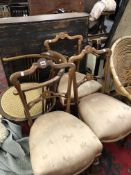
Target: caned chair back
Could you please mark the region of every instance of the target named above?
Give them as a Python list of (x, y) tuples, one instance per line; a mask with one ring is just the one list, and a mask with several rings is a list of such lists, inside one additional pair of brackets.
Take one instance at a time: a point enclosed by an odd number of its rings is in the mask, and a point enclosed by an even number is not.
[(112, 53), (110, 61), (111, 74), (112, 73), (115, 86), (117, 92), (122, 95), (126, 97), (130, 100), (131, 100), (131, 36), (126, 36), (119, 39), (113, 44), (112, 49)]

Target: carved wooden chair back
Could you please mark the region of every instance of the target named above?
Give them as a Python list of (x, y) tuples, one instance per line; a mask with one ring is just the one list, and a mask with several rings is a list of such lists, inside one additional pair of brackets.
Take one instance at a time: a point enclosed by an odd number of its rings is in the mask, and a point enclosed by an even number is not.
[[(74, 102), (74, 98), (79, 99), (79, 100), (84, 97), (99, 91), (101, 90), (103, 92), (107, 91), (108, 86), (107, 88), (108, 83), (107, 78), (109, 67), (109, 57), (111, 52), (110, 49), (107, 49), (97, 50), (94, 48), (88, 45), (83, 49), (79, 55), (71, 56), (69, 59), (68, 63), (74, 63), (75, 61), (79, 61), (86, 58), (85, 56), (90, 53), (95, 54), (97, 57), (98, 59), (99, 55), (103, 55), (102, 58), (105, 59), (106, 59), (104, 69), (104, 75), (100, 76), (95, 76), (90, 73), (87, 72), (87, 74), (83, 74), (79, 72), (75, 71), (76, 80), (75, 85), (76, 88), (78, 92), (76, 98), (74, 95), (74, 90), (72, 86), (71, 91), (71, 98), (72, 102), (73, 102)], [(65, 73), (62, 77), (59, 84), (58, 88), (58, 92), (62, 93), (66, 93), (67, 86), (68, 80), (68, 74)], [(64, 101), (64, 98), (60, 98), (60, 101), (64, 106), (66, 98)], [(95, 80), (100, 79), (102, 80), (97, 81)]]
[[(56, 100), (56, 98), (62, 96), (62, 94), (57, 93), (57, 89), (58, 83), (60, 79), (64, 72), (65, 67), (66, 68), (69, 68), (69, 74), (70, 78), (69, 79), (67, 91), (66, 95), (67, 101), (66, 111), (70, 111), (70, 91), (72, 82), (75, 75), (75, 65), (71, 63), (65, 63), (57, 64), (55, 63), (51, 60), (50, 59), (48, 60), (44, 58), (40, 58), (37, 62), (32, 64), (32, 66), (28, 69), (24, 71), (20, 71), (15, 73), (11, 75), (10, 80), (17, 90), (18, 91), (14, 91), (14, 94), (20, 96), (22, 103), (24, 107), (25, 116), (27, 117), (29, 125), (31, 126), (32, 124), (32, 119), (36, 118), (39, 115), (51, 111), (55, 104)], [(58, 70), (59, 70), (56, 76), (44, 82), (38, 84), (34, 84), (34, 86), (22, 88), (21, 83), (20, 85), (19, 79), (20, 77), (24, 77), (33, 75), (37, 70), (38, 69), (42, 69), (44, 75), (44, 69), (45, 71), (47, 67), (52, 67)], [(41, 91), (38, 97), (29, 102), (27, 100), (26, 96), (26, 92), (36, 90), (41, 89)], [(41, 101), (42, 111), (38, 111), (41, 112), (34, 116), (31, 116), (31, 110), (36, 104), (40, 103)], [(32, 92), (31, 95), (33, 94)]]
[[(44, 41), (44, 45), (47, 50), (54, 50), (59, 51), (61, 48), (61, 53), (66, 57), (67, 61), (70, 56), (80, 54), (82, 48), (83, 36), (81, 35), (74, 35), (72, 36), (66, 33), (62, 32), (56, 35), (54, 39), (48, 39)], [(79, 68), (79, 61), (77, 61), (77, 71)]]
[(86, 81), (94, 79), (97, 80), (95, 79), (99, 79), (103, 80), (102, 83), (103, 83), (102, 90), (104, 92), (106, 92), (108, 89), (108, 82), (109, 66), (109, 59), (111, 55), (111, 50), (108, 48), (103, 49), (99, 50), (95, 49), (95, 48), (88, 45), (81, 51), (81, 53), (79, 55), (73, 56), (69, 58), (69, 62), (72, 63), (78, 60), (81, 61), (79, 60), (85, 59), (85, 55), (88, 54), (94, 54), (96, 57), (97, 58), (101, 55), (103, 55), (103, 59), (105, 59), (104, 70), (104, 75), (102, 76), (93, 76), (92, 74), (88, 73), (85, 75), (84, 79), (81, 80), (77, 85), (78, 87), (83, 83)]
[[(15, 72), (24, 70), (30, 68), (30, 66), (40, 58), (42, 58), (44, 54), (44, 57), (48, 58), (52, 58), (56, 63), (66, 62), (65, 57), (60, 54), (56, 52), (50, 51), (47, 53), (39, 54), (33, 54), (21, 55), (12, 57), (2, 58), (2, 61), (4, 68), (7, 80), (10, 86), (10, 82), (9, 78), (11, 74)], [(48, 74), (51, 73), (52, 75), (52, 73), (49, 69), (45, 75), (42, 74), (40, 70), (34, 73), (36, 74), (27, 77), (23, 77), (23, 81), (26, 82), (41, 82), (44, 78), (48, 78)]]

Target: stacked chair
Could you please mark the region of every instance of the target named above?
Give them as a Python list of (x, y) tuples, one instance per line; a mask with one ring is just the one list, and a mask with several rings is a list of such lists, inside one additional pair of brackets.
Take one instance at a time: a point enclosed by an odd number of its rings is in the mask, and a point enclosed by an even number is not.
[[(92, 164), (95, 159), (101, 154), (102, 148), (101, 144), (93, 132), (81, 121), (74, 116), (66, 112), (60, 111), (54, 111), (40, 116), (34, 123), (31, 129), (29, 140), (31, 160), (33, 171), (34, 169), (34, 174), (59, 174), (63, 175), (74, 174), (78, 174)], [(68, 93), (66, 110), (68, 111), (68, 107), (70, 106), (70, 101), (71, 83), (75, 74), (74, 70), (75, 64), (69, 63), (67, 64), (62, 64), (54, 65), (55, 68), (69, 67), (69, 78), (67, 92)], [(47, 65), (53, 65), (53, 63), (47, 61)], [(50, 95), (48, 98), (52, 98)], [(57, 95), (59, 98), (59, 93)]]
[[(123, 138), (129, 134), (130, 134), (131, 130), (131, 107), (114, 98), (102, 93), (94, 93), (87, 96), (85, 96), (79, 99), (79, 103), (78, 105), (80, 118), (90, 127), (102, 143), (103, 142), (112, 142), (117, 141)], [(105, 70), (105, 74), (104, 79), (107, 80), (109, 61), (108, 59), (111, 52), (110, 49), (96, 50), (96, 49), (89, 46), (88, 47), (88, 53), (97, 54), (101, 54), (105, 53), (107, 57), (107, 61), (105, 64), (106, 69)], [(76, 56), (72, 56), (69, 60), (69, 62), (73, 62), (76, 60), (80, 60), (85, 55), (81, 53), (80, 55)], [(87, 46), (82, 52), (85, 53), (85, 50), (87, 50)], [(105, 85), (104, 89), (106, 89), (106, 84), (103, 85)]]
[[(103, 142), (114, 142), (119, 140), (131, 133), (131, 107), (106, 94), (102, 93), (106, 91), (107, 85), (107, 79), (109, 71), (109, 58), (112, 50), (108, 49), (97, 50), (90, 46), (86, 46), (82, 51), (82, 49), (76, 54), (72, 56), (66, 56), (51, 50), (48, 43), (52, 43), (52, 40), (47, 40), (45, 45), (48, 51), (38, 56), (26, 70), (18, 71), (11, 75), (10, 79), (15, 88), (11, 92), (11, 94), (19, 99), (23, 108), (23, 116), (21, 120), (23, 121), (27, 120), (31, 128), (29, 138), (29, 142), (31, 162), (34, 174), (37, 175), (75, 175), (79, 174), (89, 167), (101, 154), (103, 146), (102, 145)], [(95, 77), (90, 74), (85, 75), (78, 72), (79, 71), (78, 66), (80, 61), (86, 58), (85, 56), (90, 53), (97, 56), (102, 55), (105, 60), (104, 68), (104, 76), (100, 77)], [(28, 78), (38, 75), (39, 70), (41, 70), (42, 75), (49, 70), (49, 77), (44, 81), (31, 84)], [(100, 88), (86, 93), (90, 85), (83, 85), (86, 83), (90, 83), (93, 81), (97, 83), (96, 78), (102, 78), (103, 82), (101, 86), (103, 91), (97, 92)], [(57, 99), (60, 99), (61, 103), (65, 105), (65, 111), (57, 110), (53, 109)], [(72, 103), (77, 105), (78, 109), (78, 115), (76, 116), (70, 114), (70, 106)], [(72, 37), (64, 33), (61, 33), (59, 38), (59, 34), (53, 41), (53, 43), (60, 39), (72, 39)], [(26, 86), (23, 86), (21, 79), (27, 79), (26, 83), (30, 83)], [(4, 97), (4, 92), (1, 98), (1, 105)], [(81, 42), (78, 38), (78, 47)], [(37, 95), (34, 95), (34, 91), (37, 91)], [(10, 87), (5, 93), (10, 90)], [(21, 111), (21, 110), (18, 111), (18, 115)], [(79, 87), (84, 86), (83, 89)], [(80, 79), (78, 78), (80, 73)]]
[[(70, 145), (72, 136), (72, 130), (69, 125), (70, 121), (68, 125), (63, 117), (66, 113), (66, 119), (68, 118), (67, 115), (71, 116), (73, 115), (63, 112), (59, 111), (55, 111), (44, 115), (36, 120), (31, 130), (30, 137), (30, 142), (31, 160), (33, 169), (36, 174), (52, 174), (69, 175), (78, 174), (88, 167), (91, 163), (86, 163), (83, 167), (84, 161), (81, 151), (77, 151), (77, 155), (80, 154), (77, 158), (75, 150), (79, 147), (78, 146), (81, 141), (80, 137), (78, 142), (75, 138), (75, 142)], [(70, 96), (72, 99), (71, 93), (74, 92), (73, 94), (76, 100), (78, 105), (79, 117), (86, 125), (97, 137), (101, 142), (114, 142), (119, 140), (130, 134), (131, 130), (131, 107), (106, 94), (96, 92), (88, 94), (89, 95), (79, 96), (78, 86), (86, 81), (77, 82), (77, 70), (74, 75), (67, 72), (68, 76), (68, 81), (65, 80), (66, 87), (69, 87), (67, 82), (72, 82), (72, 86), (70, 83)], [(81, 52), (81, 53), (68, 58), (68, 64), (72, 64), (85, 58), (85, 55), (89, 53), (96, 55), (101, 55), (105, 56), (105, 64), (104, 77), (101, 78), (104, 80), (103, 87), (103, 93), (106, 89), (107, 83), (106, 83), (109, 70), (109, 58), (111, 54), (111, 50), (109, 49), (96, 50), (96, 49), (90, 46), (86, 46)], [(56, 126), (55, 123), (55, 119), (51, 122), (48, 118), (54, 118), (56, 114), (58, 118), (58, 112), (62, 121), (62, 125), (57, 119)], [(92, 158), (93, 158), (100, 154), (100, 144), (97, 148), (97, 154), (95, 153)], [(40, 131), (38, 131), (41, 126), (43, 127), (45, 122), (49, 123), (47, 127)], [(58, 88), (58, 93), (62, 94), (59, 90), (59, 86), (61, 86), (61, 81), (65, 74), (61, 78)], [(94, 148), (93, 143), (91, 147), (87, 144), (84, 144), (86, 148)], [(82, 150), (85, 151), (84, 154), (87, 155), (88, 151), (82, 146)], [(78, 135), (77, 136), (77, 140), (81, 131), (75, 131)], [(94, 78), (91, 74), (89, 81)], [(88, 134), (88, 140), (91, 144), (90, 138)], [(83, 132), (81, 136), (82, 137), (86, 134)], [(91, 160), (88, 156), (85, 159)], [(66, 138), (66, 142), (68, 146), (65, 143), (64, 138)], [(83, 166), (82, 169), (78, 166)], [(66, 100), (64, 105), (67, 105), (66, 101)], [(75, 88), (78, 90), (75, 92)], [(67, 97), (65, 92), (65, 98)], [(61, 95), (60, 98), (64, 98)], [(81, 161), (78, 163), (78, 159)], [(73, 125), (75, 123), (73, 120)], [(71, 98), (69, 101), (71, 102)], [(63, 135), (61, 138), (61, 134)]]
[[(34, 174), (59, 174), (63, 175), (74, 174), (79, 174), (91, 165), (97, 157), (101, 155), (102, 149), (102, 145), (99, 140), (91, 130), (88, 126), (87, 126), (79, 119), (72, 115), (68, 113), (63, 111), (59, 111), (49, 112), (54, 106), (54, 101), (62, 95), (56, 91), (60, 79), (64, 72), (64, 69), (68, 69), (69, 79), (67, 87), (66, 99), (66, 111), (70, 111), (70, 101), (71, 85), (74, 85), (75, 75), (75, 64), (71, 63), (65, 63), (63, 62), (58, 64), (55, 60), (56, 56), (56, 52), (50, 52), (42, 53), (39, 59), (35, 59), (31, 67), (27, 68), (26, 70), (18, 71), (12, 74), (11, 75), (10, 79), (13, 84), (15, 88), (13, 90), (11, 94), (17, 97), (21, 103), (23, 108), (23, 116), (22, 120), (28, 120), (28, 124), (32, 127), (30, 132), (29, 141), (31, 161)], [(47, 72), (47, 68), (50, 68), (51, 72), (51, 76), (46, 81), (35, 84), (23, 87), (23, 83), (19, 80), (22, 78), (27, 79), (26, 83), (29, 81), (28, 78), (35, 76), (39, 69), (42, 70), (43, 74), (45, 69)], [(38, 92), (36, 96), (34, 96), (34, 90), (37, 90)], [(57, 60), (62, 61), (62, 57), (59, 56)], [(15, 105), (19, 108), (18, 103), (16, 100)], [(52, 69), (56, 74), (52, 76)], [(38, 117), (34, 122), (32, 126), (33, 121), (37, 116)], [(18, 114), (19, 116), (19, 111), (22, 112), (19, 109)], [(35, 114), (31, 111), (35, 111)]]
[[(76, 64), (77, 68), (76, 75), (76, 79), (78, 90), (78, 96), (79, 98), (94, 92), (99, 91), (102, 87), (102, 85), (97, 81), (93, 80), (90, 76), (91, 75), (87, 73), (87, 75), (84, 74), (79, 72), (80, 59), (78, 59), (73, 62)], [(65, 40), (65, 39), (69, 41), (75, 40), (77, 42), (76, 49), (77, 47), (77, 51), (72, 55), (79, 55), (81, 53), (82, 49), (83, 41), (83, 37), (80, 35), (72, 35), (74, 36), (69, 35), (66, 33), (60, 32), (62, 33), (57, 34), (55, 38), (53, 39), (49, 39), (44, 41), (44, 45), (47, 51), (53, 50), (56, 47), (51, 47), (52, 45), (54, 46), (54, 44), (59, 44), (58, 41), (61, 40)], [(61, 93), (65, 94), (66, 93), (68, 78), (68, 73), (65, 73), (62, 77), (60, 81), (60, 83), (58, 87), (58, 92)], [(72, 85), (71, 92), (71, 96), (72, 102), (74, 99), (73, 87)], [(68, 63), (70, 57), (71, 56), (64, 55)], [(65, 104), (65, 100), (64, 98), (60, 98), (61, 101), (64, 106)], [(74, 50), (73, 48), (72, 50)], [(62, 52), (61, 54), (63, 54)], [(84, 55), (86, 55), (85, 53)]]
[[(23, 99), (26, 94), (26, 98), (27, 102), (39, 97), (40, 93), (41, 93), (42, 89), (39, 88), (35, 89), (39, 84), (41, 82), (46, 79), (50, 77), (53, 77), (56, 73), (52, 70), (50, 71), (46, 70), (44, 74), (40, 71), (38, 70), (35, 74), (27, 77), (22, 76), (20, 80), (19, 81), (21, 84), (21, 88), (19, 84), (18, 85), (14, 84), (14, 81), (11, 76), (11, 82), (14, 86), (9, 87), (1, 94), (0, 99), (0, 112), (3, 116), (12, 121), (19, 123), (21, 123), (27, 120), (28, 120), (29, 124), (30, 125), (31, 125), (32, 121), (30, 120), (34, 119), (42, 113), (42, 109), (40, 103), (37, 104), (37, 106), (31, 109), (31, 113), (32, 119), (30, 117), (30, 116), (25, 109), (24, 111), (23, 105), (27, 108), (25, 104), (26, 102), (22, 104), (18, 94), (22, 94), (21, 95)], [(45, 53), (41, 54), (36, 54), (24, 55), (7, 58), (3, 58), (2, 61), (6, 68), (7, 66), (8, 68), (8, 76), (12, 75), (12, 73), (24, 70), (30, 68), (33, 62), (37, 62), (36, 61), (44, 56), (48, 59), (52, 59), (57, 63), (65, 62), (64, 57), (60, 54), (59, 53), (50, 51), (50, 52)], [(31, 92), (26, 90), (26, 92), (24, 91), (21, 92), (22, 89), (31, 89), (29, 88), (33, 89)], [(53, 106), (50, 106), (50, 108), (44, 110), (47, 112), (51, 110)], [(18, 92), (15, 90), (14, 85), (17, 88)], [(49, 72), (50, 74), (46, 73)]]

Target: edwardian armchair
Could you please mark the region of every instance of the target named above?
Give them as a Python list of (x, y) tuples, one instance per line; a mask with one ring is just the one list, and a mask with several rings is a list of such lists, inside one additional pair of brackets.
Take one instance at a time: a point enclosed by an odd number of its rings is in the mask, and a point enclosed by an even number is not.
[[(15, 87), (10, 87), (1, 94), (0, 101), (0, 112), (4, 117), (16, 122), (22, 122), (28, 119), (29, 119), (29, 115), (24, 109), (22, 103), (18, 94), (22, 94), (23, 98), (25, 95), (26, 97), (27, 102), (31, 101), (39, 96), (42, 90), (42, 88), (36, 89), (34, 88), (40, 85), (38, 84), (41, 83), (49, 78), (53, 78), (56, 74), (57, 73), (50, 69), (47, 69), (44, 74), (41, 70), (37, 70), (33, 75), (27, 76), (22, 76), (19, 82), (20, 82), (19, 88), (18, 88), (16, 93), (15, 86), (17, 89), (18, 85), (18, 83), (17, 82), (17, 86), (14, 81), (12, 82), (12, 76), (11, 78), (11, 82)], [(21, 70), (27, 69), (31, 66), (33, 62), (35, 62), (40, 58), (44, 57), (47, 59), (51, 59), (58, 63), (64, 62), (64, 57), (60, 54), (56, 52), (51, 51), (49, 52), (43, 53), (42, 55), (38, 54), (24, 55), (13, 57), (7, 58), (3, 58), (2, 60), (6, 67), (8, 66), (8, 72), (7, 76), (11, 76), (13, 72), (17, 72)], [(42, 110), (41, 105), (39, 102), (32, 110), (31, 108), (31, 115), (33, 119), (37, 117), (38, 114), (41, 114)], [(23, 94), (24, 92), (20, 90), (22, 89), (29, 89), (27, 88), (32, 89), (31, 93), (30, 91), (25, 92), (25, 94)], [(50, 111), (52, 108), (51, 106), (43, 110), (47, 111), (46, 112)], [(29, 124), (31, 125), (31, 120), (30, 118)]]
[(120, 95), (127, 97), (131, 102), (131, 36), (126, 36), (119, 39), (113, 44), (112, 49), (112, 53), (110, 61), (110, 65), (111, 71), (113, 78), (115, 86), (115, 88), (118, 94), (122, 94)]
[[(83, 97), (79, 99), (80, 101), (78, 106), (79, 110), (80, 118), (90, 127), (100, 140), (102, 142), (113, 142), (121, 139), (128, 135), (131, 131), (131, 107), (114, 98), (102, 93), (94, 93), (87, 96)], [(107, 57), (105, 64), (106, 69), (105, 70), (105, 76), (103, 77), (105, 81), (104, 86), (106, 87), (103, 89), (106, 89), (107, 82), (106, 84), (109, 67), (109, 57), (111, 53), (111, 49), (96, 50), (96, 49), (89, 46), (85, 49), (88, 49), (88, 53), (99, 54), (106, 54), (106, 59)], [(81, 55), (75, 56), (74, 55), (71, 59), (70, 57), (70, 62), (72, 62), (77, 59), (79, 59), (83, 57), (82, 53)]]
[[(81, 172), (93, 163), (96, 157), (100, 155), (102, 150), (102, 145), (95, 135), (88, 126), (87, 126), (81, 121), (74, 116), (66, 112), (62, 111), (55, 111), (44, 114), (41, 114), (35, 121), (31, 129), (29, 139), (30, 152), (32, 167), (35, 175), (46, 175), (48, 174), (55, 175), (59, 174), (64, 175), (77, 174)], [(20, 91), (19, 86), (18, 78), (22, 76), (26, 77), (28, 75), (32, 75), (39, 67), (43, 70), (48, 67), (52, 67), (59, 70), (57, 75), (53, 78), (49, 80), (34, 87), (22, 89), (20, 96), (23, 103), (24, 108), (29, 117), (30, 109), (37, 105), (39, 102), (44, 100), (43, 106), (50, 107), (50, 103), (45, 104), (45, 100), (48, 102), (53, 99), (62, 95), (56, 92), (55, 86), (54, 82), (58, 82), (64, 71), (64, 68), (69, 68), (69, 78), (67, 92), (67, 102), (66, 111), (69, 111), (70, 105), (70, 100), (71, 84), (73, 80), (73, 76), (75, 79), (75, 74), (74, 70), (76, 66), (72, 63), (65, 64), (65, 63), (60, 64), (56, 64), (51, 60), (47, 60), (42, 58), (35, 63), (33, 63), (32, 67), (27, 70), (13, 74), (11, 78), (17, 89), (17, 91)], [(43, 92), (41, 90), (40, 96), (34, 99), (28, 103), (23, 95), (25, 92), (30, 91), (30, 96), (32, 96), (33, 90), (37, 88), (42, 88), (46, 87)]]

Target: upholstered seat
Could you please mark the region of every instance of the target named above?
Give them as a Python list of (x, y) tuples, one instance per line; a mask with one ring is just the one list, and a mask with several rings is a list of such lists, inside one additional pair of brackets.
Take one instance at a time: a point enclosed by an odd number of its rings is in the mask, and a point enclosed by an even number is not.
[[(15, 121), (22, 121), (26, 120), (26, 118), (24, 112), (24, 108), (23, 106), (20, 98), (19, 95), (14, 94), (16, 91), (15, 87), (11, 87), (5, 91), (1, 97), (1, 112), (4, 117), (6, 112), (6, 115), (9, 120), (14, 120), (15, 118)], [(26, 92), (27, 103), (39, 97), (42, 91), (41, 89), (42, 88)], [(39, 114), (42, 113), (42, 107), (41, 102), (39, 102), (30, 110), (31, 114), (31, 116), (34, 116)], [(23, 83), (21, 86), (22, 88), (33, 87), (33, 86), (39, 84), (37, 83)]]
[[(80, 98), (90, 94), (96, 92), (100, 89), (101, 89), (102, 85), (97, 81), (93, 80), (88, 80), (90, 81), (86, 81), (79, 86), (78, 89), (78, 97)], [(58, 92), (60, 93), (64, 93), (65, 94), (67, 89), (68, 81), (68, 73), (65, 73), (62, 77), (59, 84), (58, 88)], [(77, 84), (83, 80), (85, 76), (86, 75), (78, 72), (76, 72), (76, 80)], [(73, 87), (72, 85), (71, 93), (71, 97), (73, 100), (74, 96)], [(62, 102), (63, 104), (63, 100), (61, 100)]]
[(36, 120), (31, 129), (29, 140), (30, 151), (32, 167), (35, 175), (72, 175), (82, 171), (89, 166), (93, 162), (95, 158), (101, 154), (102, 149), (102, 145), (98, 139), (88, 126), (83, 123), (83, 122), (72, 115), (68, 113), (61, 111), (54, 111), (56, 112), (51, 112), (43, 115)]
[(95, 94), (91, 94), (81, 99), (79, 105), (79, 112), (82, 119), (93, 131), (97, 136), (100, 140), (100, 141), (105, 142), (116, 141), (123, 138), (131, 132), (131, 107), (130, 107), (122, 102), (107, 95), (99, 93), (93, 93)]

